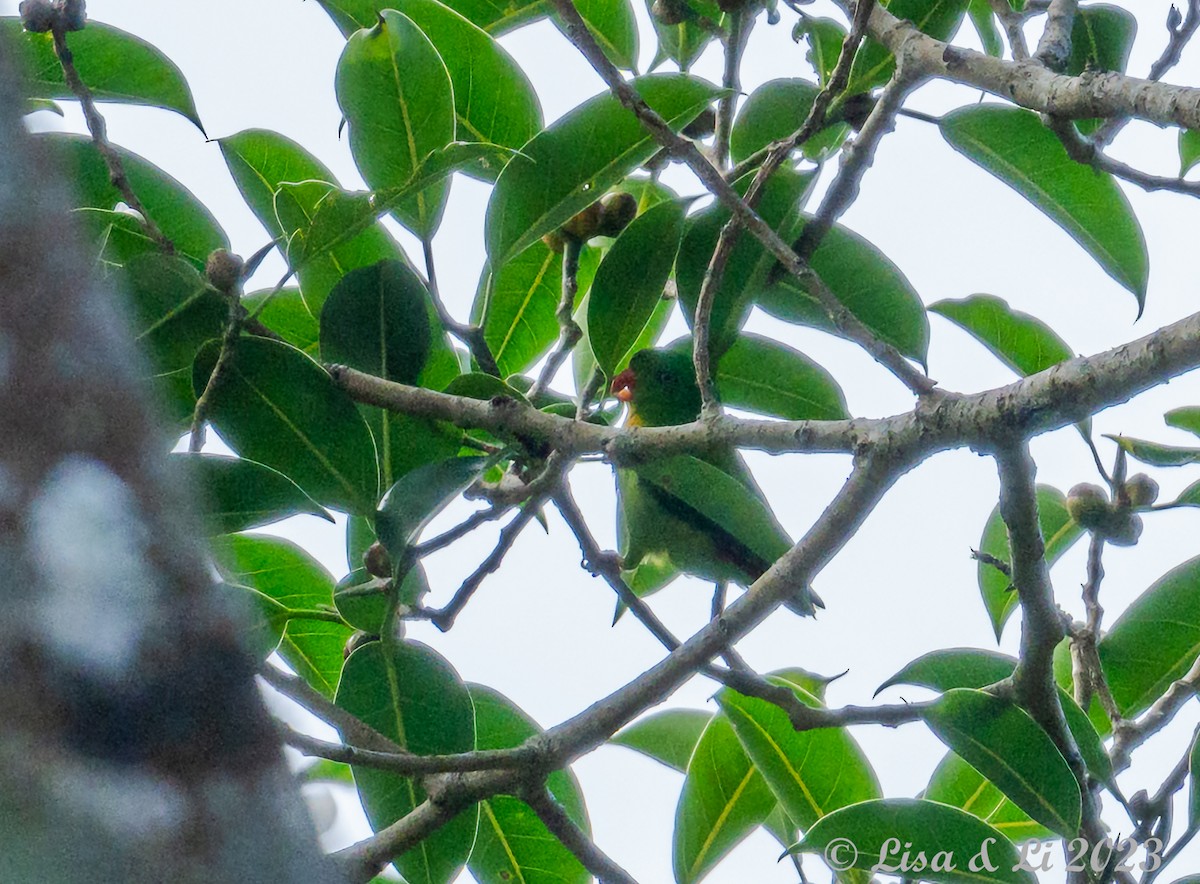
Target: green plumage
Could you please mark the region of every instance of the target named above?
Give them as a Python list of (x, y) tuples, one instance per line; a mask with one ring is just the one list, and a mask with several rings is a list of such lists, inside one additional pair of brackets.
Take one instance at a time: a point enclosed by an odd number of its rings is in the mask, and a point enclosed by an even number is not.
[[(740, 454), (731, 450), (700, 459), (687, 456), (673, 456), (638, 467), (617, 469), (622, 548), (626, 569), (635, 569), (644, 562), (658, 563), (665, 555), (677, 570), (711, 581), (726, 581), (749, 587), (793, 542), (775, 518)], [(702, 404), (695, 382), (690, 354), (681, 350), (643, 350), (630, 361), (630, 425), (660, 426), (677, 425), (696, 420)], [(813, 614), (813, 596), (802, 587), (788, 606), (799, 614)]]

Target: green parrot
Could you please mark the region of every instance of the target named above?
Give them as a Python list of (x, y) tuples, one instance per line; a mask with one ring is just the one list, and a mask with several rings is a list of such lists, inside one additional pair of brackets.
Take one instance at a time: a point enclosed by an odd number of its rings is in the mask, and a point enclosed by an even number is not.
[[(632, 468), (616, 469), (621, 540), (625, 569), (632, 570), (645, 563), (665, 578), (670, 572), (662, 567), (664, 557), (679, 571), (707, 580), (732, 582), (748, 588), (793, 544), (773, 514), (739, 452), (730, 449), (708, 457), (672, 456)], [(646, 349), (634, 354), (627, 369), (613, 379), (611, 391), (629, 406), (626, 426), (664, 426), (684, 424), (696, 420), (701, 410), (701, 398), (695, 380), (690, 349)], [(813, 615), (822, 602), (808, 587), (799, 587), (786, 606), (799, 615)]]

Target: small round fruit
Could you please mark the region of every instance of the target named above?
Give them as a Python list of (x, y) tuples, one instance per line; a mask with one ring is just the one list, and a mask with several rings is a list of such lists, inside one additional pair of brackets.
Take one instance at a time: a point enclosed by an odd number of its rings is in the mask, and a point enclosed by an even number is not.
[(714, 134), (716, 122), (716, 112), (711, 106), (703, 110), (693, 121), (683, 128), (682, 134), (686, 137), (696, 140), (704, 139)]
[(638, 209), (638, 199), (631, 194), (624, 192), (614, 192), (605, 195), (600, 201), (600, 215), (598, 233), (603, 236), (616, 237), (636, 217)]
[(1111, 524), (1105, 538), (1107, 542), (1115, 546), (1127, 547), (1136, 545), (1143, 530), (1143, 522), (1140, 516), (1127, 513), (1112, 520), (1117, 524)]
[(673, 26), (681, 24), (686, 18), (685, 10), (681, 0), (654, 0), (651, 9), (651, 13), (656, 20), (664, 25)]
[(360, 630), (354, 632), (346, 642), (343, 649), (343, 658), (348, 659), (353, 652), (361, 647), (371, 642), (379, 640), (379, 636)]
[(559, 231), (555, 230), (545, 234), (542, 237), (542, 241), (553, 253), (563, 253), (565, 246), (565, 240)]
[(363, 553), (363, 566), (373, 576), (386, 579), (392, 577), (392, 564), (387, 550), (380, 542), (376, 541)]
[(224, 249), (217, 249), (210, 253), (206, 261), (205, 274), (212, 286), (223, 293), (231, 293), (241, 281), (245, 263), (241, 257)]
[(49, 0), (23, 0), (17, 8), (25, 30), (34, 33), (45, 33), (52, 30), (57, 20), (58, 11), (54, 3)]
[(1159, 485), (1154, 479), (1143, 473), (1139, 473), (1128, 479), (1124, 486), (1124, 491), (1131, 507), (1136, 508), (1150, 507), (1159, 497)]
[(559, 230), (562, 235), (581, 242), (585, 242), (598, 234), (601, 220), (601, 206), (598, 200), (587, 207), (568, 220)]
[(1088, 483), (1081, 483), (1071, 488), (1067, 496), (1066, 507), (1073, 520), (1086, 529), (1091, 530), (1104, 529), (1110, 513), (1108, 496), (1104, 489), (1096, 485)]

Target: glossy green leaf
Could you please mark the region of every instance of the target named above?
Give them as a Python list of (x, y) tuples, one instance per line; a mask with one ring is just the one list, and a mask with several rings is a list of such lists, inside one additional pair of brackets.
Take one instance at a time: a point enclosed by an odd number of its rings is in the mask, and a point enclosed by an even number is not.
[(966, 761), (953, 752), (949, 752), (935, 770), (922, 796), (925, 800), (934, 801), (964, 810), (987, 823), (1015, 843), (1030, 840), (1049, 840), (1056, 837), (1053, 832), (1033, 820), (1011, 801), (995, 786)]
[(1058, 138), (1030, 110), (987, 104), (960, 108), (942, 117), (940, 125), (943, 135), (953, 148), (1018, 191), (1075, 239), (1113, 278), (1136, 296), (1140, 313), (1144, 304), (1148, 275), (1148, 256), (1142, 229), (1124, 193), (1111, 176), (1071, 160)]
[[(317, 363), (289, 345), (262, 338), (246, 337), (238, 342), (237, 354), (212, 399), (209, 418), (224, 439), (241, 456), (268, 465), (287, 476), (318, 502), (347, 512), (370, 513), (379, 494), (375, 447), (369, 430), (352, 401)], [(204, 390), (219, 355), (219, 343), (211, 341), (197, 356), (192, 379), (197, 392)]]
[(658, 41), (658, 49), (649, 70), (653, 70), (668, 59), (674, 61), (685, 73), (705, 50), (728, 26), (721, 9), (714, 0), (671, 0), (666, 7), (676, 13), (677, 24), (667, 24), (655, 12), (652, 0), (646, 0), (646, 7)]
[[(919, 296), (902, 271), (868, 241), (847, 228), (835, 224), (826, 234), (810, 260), (809, 265), (843, 305), (879, 337), (899, 349), (902, 354), (923, 364), (926, 360), (929, 342), (928, 318)], [(825, 310), (791, 276), (785, 276), (758, 296), (758, 304), (763, 310), (783, 320), (834, 332)], [(807, 219), (802, 217), (785, 239), (793, 241), (800, 236)]]
[[(802, 830), (810, 828), (817, 820), (840, 807), (881, 796), (880, 787), (869, 762), (854, 738), (841, 728), (825, 728), (797, 732), (783, 709), (764, 700), (744, 696), (726, 688), (716, 696), (720, 707), (731, 723), (743, 747), (772, 790), (790, 819)], [(774, 683), (789, 688), (805, 705), (820, 706), (817, 698), (777, 674), (769, 679)]]
[(1099, 644), (1100, 659), (1115, 701), (1122, 714), (1127, 717), (1135, 716), (1148, 707), (1166, 691), (1172, 683), (1186, 674), (1200, 654), (1200, 558), (1194, 558), (1178, 566), (1159, 579), (1125, 610)]
[(297, 773), (303, 783), (316, 782), (337, 783), (353, 786), (353, 775), (349, 765), (331, 761), (327, 759), (318, 759)]
[(214, 587), (239, 613), (238, 631), (256, 662), (261, 663), (277, 650), (289, 620), (289, 612), (286, 607), (255, 589), (228, 581), (222, 580), (215, 583)]
[[(549, 350), (560, 334), (556, 312), (561, 297), (563, 256), (539, 240), (503, 265), (498, 272), (485, 270), (476, 297), (476, 313), (480, 314), (485, 339), (501, 373), (505, 377), (526, 371)], [(598, 258), (598, 250), (585, 248), (581, 256), (578, 276), (577, 306), (587, 289)]]
[(676, 884), (693, 884), (701, 879), (731, 850), (763, 822), (776, 806), (776, 800), (766, 782), (747, 756), (730, 723), (723, 714), (713, 717), (704, 731), (688, 763), (684, 784), (676, 810), (673, 849), (673, 865)]
[(519, 390), (497, 377), (480, 372), (472, 372), (461, 375), (449, 384), (445, 391), (449, 395), (458, 396), (480, 400), (489, 400), (498, 396), (510, 398), (528, 406), (528, 400)]
[(61, 118), (65, 116), (63, 109), (59, 103), (49, 99), (31, 98), (27, 98), (24, 103), (23, 110), (23, 114), (32, 114), (41, 111), (45, 111), (53, 114)]
[(1164, 419), (1167, 425), (1188, 431), (1200, 437), (1200, 406), (1186, 406), (1171, 410), (1164, 415)]
[(637, 217), (617, 238), (599, 265), (588, 298), (587, 328), (590, 345), (600, 367), (610, 379), (622, 360), (630, 351), (661, 301), (665, 285), (673, 268), (684, 226), (684, 206), (677, 202), (663, 202)]
[[(1045, 542), (1047, 563), (1052, 566), (1084, 533), (1082, 528), (1071, 519), (1066, 507), (1065, 494), (1052, 487), (1039, 484), (1037, 491), (1040, 528)], [(1011, 580), (995, 567), (980, 560), (977, 567), (978, 586), (998, 641), (1008, 619), (1019, 602), (1018, 594), (1011, 588)], [(979, 546), (979, 551), (993, 556), (1008, 563), (1011, 557), (1007, 530), (997, 506), (988, 517)]]
[(1071, 45), (1071, 52), (1064, 72), (1070, 76), (1077, 76), (1087, 70), (1124, 72), (1137, 30), (1137, 20), (1132, 12), (1114, 5), (1096, 3), (1080, 4), (1073, 22)]
[(827, 85), (840, 56), (841, 48), (846, 36), (846, 30), (842, 24), (832, 19), (810, 16), (806, 16), (798, 22), (793, 31), (793, 40), (805, 39), (809, 47), (806, 56), (821, 87)]
[(400, 568), (409, 548), (429, 521), (480, 476), (487, 462), (485, 457), (457, 457), (416, 468), (399, 479), (380, 500), (375, 516), (376, 535), (387, 550), (395, 567)]
[[(547, 14), (545, 0), (451, 0), (446, 5), (479, 27), (494, 35), (500, 34), (534, 18), (543, 17)], [(317, 0), (327, 12), (347, 38), (357, 30), (374, 26), (380, 13), (387, 8), (394, 8), (395, 0)]]
[(1200, 462), (1200, 448), (1165, 445), (1131, 437), (1105, 434), (1105, 438), (1109, 438), (1136, 460), (1151, 466), (1164, 467), (1182, 466)]
[(694, 750), (713, 717), (712, 713), (700, 710), (682, 709), (668, 709), (647, 716), (628, 726), (609, 739), (610, 743), (627, 747), (680, 772), (685, 772)]
[(1189, 831), (1200, 830), (1200, 734), (1193, 738), (1192, 745), (1189, 755)]
[[(350, 626), (374, 635), (379, 635), (383, 633), (389, 605), (387, 593), (391, 585), (391, 580), (374, 577), (363, 568), (355, 568), (334, 587), (333, 599), (338, 612)], [(402, 604), (414, 604), (425, 596), (429, 589), (427, 576), (423, 566), (418, 561), (405, 574), (399, 590), (399, 598)]]
[[(579, 860), (552, 835), (538, 817), (522, 800), (506, 795), (497, 795), (481, 802), (479, 826), (468, 867), (475, 880), (481, 884), (511, 884), (518, 881), (527, 884), (587, 884), (593, 879)], [(476, 749), (484, 751), (514, 748), (540, 733), (542, 728), (510, 700), (492, 689), (473, 684), (468, 687), (475, 709)], [(586, 833), (590, 827), (580, 788), (570, 771), (556, 770), (547, 779), (548, 790), (576, 824)]]
[[(111, 269), (125, 266), (136, 257), (161, 253), (160, 247), (149, 236), (139, 217), (134, 213), (127, 210), (112, 210), (84, 207), (73, 211), (72, 216), (79, 221), (86, 240), (95, 256), (95, 261), (102, 273), (107, 274)], [(202, 256), (186, 256), (193, 267), (198, 265)]]
[(829, 373), (798, 351), (778, 342), (755, 335), (742, 334), (721, 358), (717, 368), (716, 379), (721, 401), (728, 406), (791, 420), (833, 420), (849, 418), (843, 391)]
[[(244, 199), (271, 236), (289, 238), (298, 230), (309, 230), (322, 199), (336, 182), (332, 172), (298, 144), (276, 133), (265, 130), (246, 130), (218, 141), (227, 165)], [(403, 251), (381, 224), (376, 223), (326, 254), (307, 261), (297, 273), (304, 302), (313, 316), (318, 315), (327, 295), (346, 272), (387, 259), (404, 259)], [(283, 183), (326, 182), (279, 192)]]
[(1200, 132), (1181, 129), (1178, 136), (1178, 151), (1180, 159), (1180, 177), (1186, 175), (1200, 160)]
[(1078, 832), (1081, 816), (1081, 795), (1078, 783), (1064, 757), (1044, 730), (1024, 711), (1008, 700), (980, 690), (954, 689), (945, 694), (926, 710), (924, 717), (927, 724), (944, 743), (981, 773), (1029, 816), (1065, 838), (1074, 837)]
[(344, 364), (369, 374), (406, 384), (412, 384), (419, 378), (430, 350), (430, 332), (427, 309), (429, 294), (418, 276), (404, 263), (392, 260), (352, 271), (342, 278), (325, 303), (320, 316), (320, 339), (322, 358), (328, 362)]
[[(356, 650), (346, 662), (336, 697), (337, 704), (410, 752), (421, 755), (458, 753), (473, 750), (475, 741), (474, 714), (470, 693), (448, 662), (427, 646), (413, 642), (396, 643), (390, 655), (382, 642), (373, 642)], [(474, 806), (421, 840), (420, 844), (395, 858), (392, 863), (410, 884), (449, 884), (465, 864), (475, 837), (478, 812)], [(376, 769), (354, 766), (354, 776), (370, 826), (377, 832), (409, 813), (426, 799), (426, 793), (418, 781)]]
[[(888, 10), (899, 19), (911, 21), (919, 30), (939, 40), (945, 41), (951, 37), (961, 24), (968, 6), (968, 0), (892, 0), (887, 6)], [(850, 95), (868, 91), (887, 82), (895, 68), (895, 59), (885, 47), (867, 38), (860, 48), (853, 64), (845, 95)]]
[[(913, 799), (888, 799), (862, 802), (836, 811), (821, 819), (790, 852), (823, 853), (841, 861), (857, 856), (852, 868), (870, 871), (880, 863), (881, 853), (890, 842), (896, 843), (895, 852), (885, 853), (885, 863), (899, 871), (902, 851), (909, 850), (912, 857), (924, 852), (928, 867), (918, 870), (921, 880), (943, 884), (979, 884), (984, 881), (999, 884), (1037, 884), (1032, 872), (1019, 869), (1020, 857), (1015, 847), (998, 831), (967, 812), (938, 803)], [(834, 854), (830, 845), (837, 841), (848, 841), (857, 851), (852, 851), (845, 845)], [(976, 860), (976, 871), (970, 869), (971, 860)], [(986, 845), (987, 858), (979, 855)], [(977, 871), (992, 867), (996, 871)]]
[[(258, 320), (288, 343), (315, 358), (319, 355), (319, 322), (310, 312), (298, 288), (287, 287), (274, 294), (258, 316)], [(265, 289), (247, 294), (242, 299), (247, 310), (253, 313), (273, 290)]]
[(1183, 506), (1200, 507), (1200, 480), (1188, 486), (1171, 504), (1173, 506)]
[[(209, 252), (219, 248), (229, 248), (229, 240), (212, 214), (194, 194), (171, 176), (140, 156), (113, 146), (121, 160), (131, 187), (138, 196), (147, 214), (174, 245), (177, 253), (202, 269)], [(44, 146), (66, 178), (72, 182), (77, 205), (110, 210), (123, 202), (122, 194), (112, 184), (103, 159), (88, 136), (56, 133), (36, 136), (35, 141)]]
[[(741, 106), (731, 132), (730, 153), (733, 161), (738, 164), (775, 141), (791, 136), (804, 123), (820, 88), (806, 79), (772, 79), (754, 90)], [(845, 124), (835, 123), (819, 131), (802, 145), (803, 155), (810, 158), (820, 158), (839, 147), (850, 130)]]
[[(430, 154), (454, 141), (456, 129), (454, 94), (449, 73), (439, 53), (421, 29), (410, 19), (395, 10), (383, 10), (374, 26), (350, 36), (338, 64), (335, 84), (339, 106), (349, 126), (349, 141), (358, 169), (369, 186), (376, 190), (404, 186)], [(430, 237), (439, 225), (449, 185), (442, 182), (398, 203), (392, 210), (396, 217), (419, 237)]]
[(282, 473), (250, 460), (213, 455), (180, 453), (171, 455), (171, 459), (186, 471), (188, 481), (200, 490), (207, 504), (205, 511), (212, 534), (224, 534), (238, 532), (268, 524), (299, 514), (311, 514), (332, 522), (334, 518)]
[[(606, 57), (619, 68), (636, 72), (638, 59), (638, 32), (633, 9), (630, 0), (576, 0), (574, 5)], [(556, 14), (551, 17), (565, 34), (565, 29)]]
[[(557, 228), (656, 152), (657, 145), (635, 117), (607, 92), (581, 104), (532, 139), (506, 167), (499, 177), (489, 203), (486, 222), (486, 241), (492, 267), (499, 267), (547, 233)], [(657, 74), (636, 78), (631, 84), (671, 127), (681, 129), (715, 98), (719, 91), (708, 82), (683, 75)]]
[(961, 300), (943, 300), (929, 306), (929, 311), (941, 315), (966, 331), (982, 343), (1007, 366), (1020, 375), (1028, 376), (1074, 357), (1074, 353), (1055, 331), (1033, 316), (1013, 309), (1003, 299), (990, 295), (978, 294)]
[[(180, 69), (160, 50), (136, 36), (101, 22), (89, 21), (86, 28), (70, 35), (69, 44), (79, 76), (97, 101), (154, 106), (178, 112), (203, 131), (189, 87)], [(31, 33), (24, 31), (19, 18), (2, 17), (0, 21), (0, 41), (15, 53), (15, 64), (25, 72), (25, 88), (28, 95), (40, 98), (73, 100), (76, 96), (67, 85), (53, 46), (51, 33)]]
[[(453, 87), (458, 139), (464, 141), (483, 142), (514, 149), (520, 148), (542, 128), (542, 114), (539, 100), (529, 80), (513, 57), (480, 27), (438, 0), (396, 0), (393, 6), (417, 24), (438, 50), (446, 66)], [(504, 164), (487, 158), (474, 162), (463, 169), (464, 173), (493, 182)]]
[(190, 366), (197, 352), (206, 341), (221, 336), (230, 310), (225, 300), (190, 263), (181, 258), (154, 253), (135, 257), (126, 268), (126, 278), (135, 336), (140, 346), (149, 357), (157, 374), (169, 372)]
[(968, 12), (985, 52), (992, 57), (1002, 57), (1004, 46), (996, 20), (994, 12), (988, 0), (969, 0)]
[[(717, 358), (733, 343), (738, 330), (745, 321), (754, 299), (761, 295), (775, 260), (755, 239), (743, 232), (731, 249), (724, 273), (714, 295), (710, 325), (711, 351)], [(691, 217), (678, 255), (676, 277), (680, 303), (685, 318), (691, 325), (708, 265), (716, 248), (721, 230), (731, 215), (723, 206), (717, 204)], [(790, 231), (816, 178), (815, 173), (800, 173), (785, 167), (772, 175), (763, 190), (757, 208), (759, 215), (774, 228), (782, 232)], [(744, 195), (754, 175), (748, 174), (735, 183), (735, 188)]]
[[(329, 573), (304, 550), (289, 541), (274, 537), (239, 534), (212, 539), (212, 548), (218, 569), (227, 580), (250, 588), (282, 605), (289, 612), (322, 610), (332, 604), (333, 579)], [(326, 697), (333, 697), (343, 665), (343, 649), (353, 630), (343, 624), (321, 620), (298, 617), (288, 620), (278, 652), (293, 670)]]

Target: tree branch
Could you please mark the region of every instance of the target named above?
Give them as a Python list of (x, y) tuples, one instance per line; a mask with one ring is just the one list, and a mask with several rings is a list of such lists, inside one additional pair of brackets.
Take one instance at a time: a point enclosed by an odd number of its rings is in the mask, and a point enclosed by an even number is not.
[(551, 833), (560, 841), (601, 884), (636, 884), (635, 880), (600, 849), (585, 832), (581, 830), (544, 786), (524, 790), (521, 796)]
[(1079, 0), (1051, 0), (1047, 12), (1047, 21), (1035, 54), (1035, 59), (1052, 70), (1061, 71), (1066, 65), (1071, 53), (1071, 42), (1072, 30)]
[(563, 252), (561, 294), (555, 316), (561, 329), (558, 342), (547, 358), (538, 377), (526, 394), (530, 401), (534, 400), (550, 386), (556, 373), (582, 336), (582, 330), (573, 317), (578, 289), (579, 263), (583, 242), (572, 237), (566, 239)]

